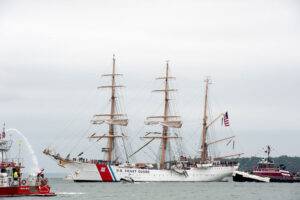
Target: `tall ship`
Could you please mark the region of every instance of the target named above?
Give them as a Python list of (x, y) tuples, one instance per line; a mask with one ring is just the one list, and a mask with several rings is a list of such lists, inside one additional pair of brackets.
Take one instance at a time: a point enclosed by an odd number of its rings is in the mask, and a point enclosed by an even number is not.
[[(100, 89), (110, 89), (110, 113), (93, 115), (92, 123), (96, 125), (106, 125), (108, 128), (107, 132), (102, 134), (96, 133), (90, 134), (89, 139), (100, 141), (107, 140), (106, 146), (101, 149), (105, 156), (104, 160), (81, 158), (70, 158), (70, 154), (64, 157), (51, 148), (47, 148), (42, 152), (57, 161), (58, 165), (69, 170), (71, 174), (70, 178), (77, 182), (116, 182), (120, 181), (145, 182), (182, 182), (221, 181), (226, 177), (230, 177), (234, 171), (238, 168), (238, 164), (235, 162), (222, 161), (221, 158), (213, 158), (209, 154), (208, 149), (210, 145), (227, 140), (232, 140), (234, 136), (214, 141), (208, 141), (207, 133), (211, 126), (219, 119), (224, 118), (224, 122), (228, 124), (228, 116), (226, 111), (208, 123), (208, 94), (210, 79), (205, 79), (205, 88), (204, 111), (202, 127), (202, 132), (198, 138), (201, 143), (201, 150), (197, 159), (191, 159), (181, 155), (174, 159), (170, 155), (170, 149), (171, 141), (177, 140), (182, 138), (173, 130), (181, 129), (182, 125), (181, 116), (175, 115), (171, 112), (171, 93), (176, 92), (176, 89), (170, 87), (170, 80), (176, 78), (170, 75), (169, 62), (166, 62), (165, 72), (162, 77), (156, 79), (163, 81), (163, 89), (153, 90), (163, 94), (163, 114), (156, 116), (148, 116), (144, 124), (151, 126), (157, 126), (156, 129), (161, 131), (153, 131), (147, 132), (142, 138), (147, 142), (130, 155), (125, 152), (126, 156), (125, 161), (121, 162), (116, 154), (116, 141), (123, 140), (127, 137), (123, 132), (119, 132), (120, 128), (128, 125), (127, 115), (118, 111), (116, 91), (123, 86), (117, 84), (116, 77), (121, 75), (116, 72), (116, 60), (113, 56), (112, 73), (103, 75), (110, 78), (110, 85), (100, 86)], [(130, 162), (130, 158), (154, 141), (160, 141), (159, 152), (159, 163)], [(240, 156), (236, 154), (222, 157)]]
[(7, 139), (5, 129), (5, 125), (4, 125), (2, 133), (0, 133), (0, 154), (1, 158), (0, 163), (0, 197), (6, 197), (29, 196), (55, 196), (55, 193), (52, 192), (48, 184), (48, 180), (44, 176), (43, 171), (40, 171), (36, 176), (32, 176), (26, 177), (24, 176), (22, 171), (24, 167), (20, 159), (15, 159), (8, 157), (8, 153), (11, 149), (13, 142), (11, 139)]

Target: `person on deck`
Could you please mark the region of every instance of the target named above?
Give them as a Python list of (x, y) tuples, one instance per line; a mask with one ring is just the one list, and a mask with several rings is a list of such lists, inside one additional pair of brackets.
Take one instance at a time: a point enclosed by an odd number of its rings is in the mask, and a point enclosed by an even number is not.
[(44, 176), (44, 169), (41, 169), (39, 173), (37, 175), (38, 178), (42, 178), (43, 180)]
[(13, 178), (16, 182), (18, 180), (19, 176), (18, 172), (17, 171), (17, 170), (13, 172)]

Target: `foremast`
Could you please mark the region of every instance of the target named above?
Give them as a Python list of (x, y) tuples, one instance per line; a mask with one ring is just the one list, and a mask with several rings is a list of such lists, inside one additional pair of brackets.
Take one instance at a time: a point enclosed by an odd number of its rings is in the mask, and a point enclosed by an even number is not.
[(104, 74), (101, 76), (106, 77), (111, 77), (111, 85), (99, 86), (98, 89), (110, 89), (111, 91), (110, 102), (110, 113), (108, 114), (98, 114), (94, 115), (94, 119), (92, 121), (93, 124), (97, 124), (100, 125), (104, 123), (108, 124), (108, 133), (100, 134), (95, 134), (97, 133), (92, 134), (89, 138), (95, 138), (98, 142), (102, 139), (107, 139), (107, 144), (105, 148), (102, 148), (102, 151), (106, 153), (106, 161), (110, 163), (116, 160), (117, 159), (114, 155), (115, 143), (116, 138), (120, 138), (125, 136), (124, 133), (118, 134), (116, 130), (117, 125), (118, 126), (127, 126), (128, 122), (128, 119), (126, 118), (126, 114), (124, 114), (118, 113), (117, 109), (116, 100), (117, 98), (116, 93), (116, 89), (124, 87), (124, 86), (116, 84), (116, 77), (118, 76), (122, 76), (122, 74), (120, 74), (116, 73), (116, 62), (115, 55), (113, 55), (112, 72), (111, 74)]
[[(163, 115), (161, 116), (153, 116), (147, 117), (146, 123), (147, 125), (160, 124), (162, 127), (162, 132), (160, 133), (154, 132), (150, 132), (146, 134), (143, 138), (151, 138), (152, 140), (156, 139), (160, 139), (161, 141), (160, 164), (159, 162), (160, 168), (161, 169), (165, 169), (166, 156), (169, 139), (177, 139), (180, 137), (176, 136), (171, 136), (169, 133), (170, 128), (181, 128), (182, 124), (181, 119), (180, 121), (180, 116), (171, 115), (170, 110), (170, 92), (174, 92), (178, 90), (171, 88), (169, 83), (170, 79), (175, 79), (175, 77), (170, 76), (169, 67), (169, 63), (167, 60), (166, 64), (165, 75), (162, 77), (155, 78), (164, 81), (164, 88), (162, 89), (157, 90), (153, 90), (153, 92), (161, 92), (164, 94), (163, 101), (164, 99), (164, 104)], [(155, 135), (155, 136), (152, 134), (159, 134), (159, 136)]]

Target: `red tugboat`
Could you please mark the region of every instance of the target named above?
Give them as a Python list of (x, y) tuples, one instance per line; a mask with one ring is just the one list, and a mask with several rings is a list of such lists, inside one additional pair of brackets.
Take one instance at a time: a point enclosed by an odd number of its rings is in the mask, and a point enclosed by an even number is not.
[(22, 177), (22, 172), (20, 171), (24, 168), (20, 162), (16, 160), (7, 158), (7, 154), (11, 148), (13, 141), (6, 139), (5, 126), (3, 129), (2, 134), (0, 131), (0, 151), (1, 155), (0, 166), (0, 197), (26, 196), (55, 196), (55, 193), (51, 192), (46, 178), (44, 178), (43, 169), (35, 176), (30, 176), (26, 178)]
[(286, 170), (284, 166), (280, 164), (280, 167), (277, 167), (274, 162), (270, 157), (271, 147), (268, 145), (265, 151), (266, 155), (267, 153), (267, 158), (263, 158), (253, 170), (253, 171), (249, 173), (247, 172), (235, 171), (233, 174), (233, 181), (240, 182), (292, 182), (297, 182), (293, 175), (293, 174)]

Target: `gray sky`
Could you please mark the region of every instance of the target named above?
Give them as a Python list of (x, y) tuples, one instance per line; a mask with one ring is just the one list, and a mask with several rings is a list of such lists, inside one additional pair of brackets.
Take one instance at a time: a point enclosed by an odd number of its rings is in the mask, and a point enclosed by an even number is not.
[[(261, 148), (267, 144), (273, 145), (275, 155), (287, 154), (300, 156), (299, 142), (300, 138), (300, 105), (299, 80), (300, 72), (300, 5), (299, 1), (250, 0), (232, 1), (227, 0), (203, 1), (73, 1), (66, 0), (36, 1), (24, 1), (0, 0), (0, 121), (6, 122), (8, 127), (17, 128), (29, 138), (43, 166), (48, 166), (48, 171), (58, 171), (54, 163), (41, 154), (41, 150), (57, 138), (70, 137), (75, 132), (85, 130), (92, 115), (99, 112), (106, 104), (103, 94), (95, 89), (104, 80), (100, 80), (100, 74), (110, 71), (112, 53), (117, 55), (118, 71), (125, 74), (121, 81), (126, 85), (124, 100), (130, 123), (128, 135), (136, 135), (146, 115), (151, 114), (160, 99), (158, 95), (151, 94), (150, 91), (159, 87), (159, 83), (155, 83), (154, 78), (163, 72), (165, 60), (170, 60), (172, 72), (178, 78), (174, 84), (179, 90), (177, 97), (177, 109), (184, 119), (182, 134), (191, 137), (196, 137), (202, 114), (203, 80), (206, 75), (212, 76), (211, 95), (212, 105), (216, 114), (225, 110), (229, 111), (232, 128), (238, 137), (238, 149), (249, 155), (261, 155)], [(196, 139), (184, 141), (187, 145), (196, 146)]]

